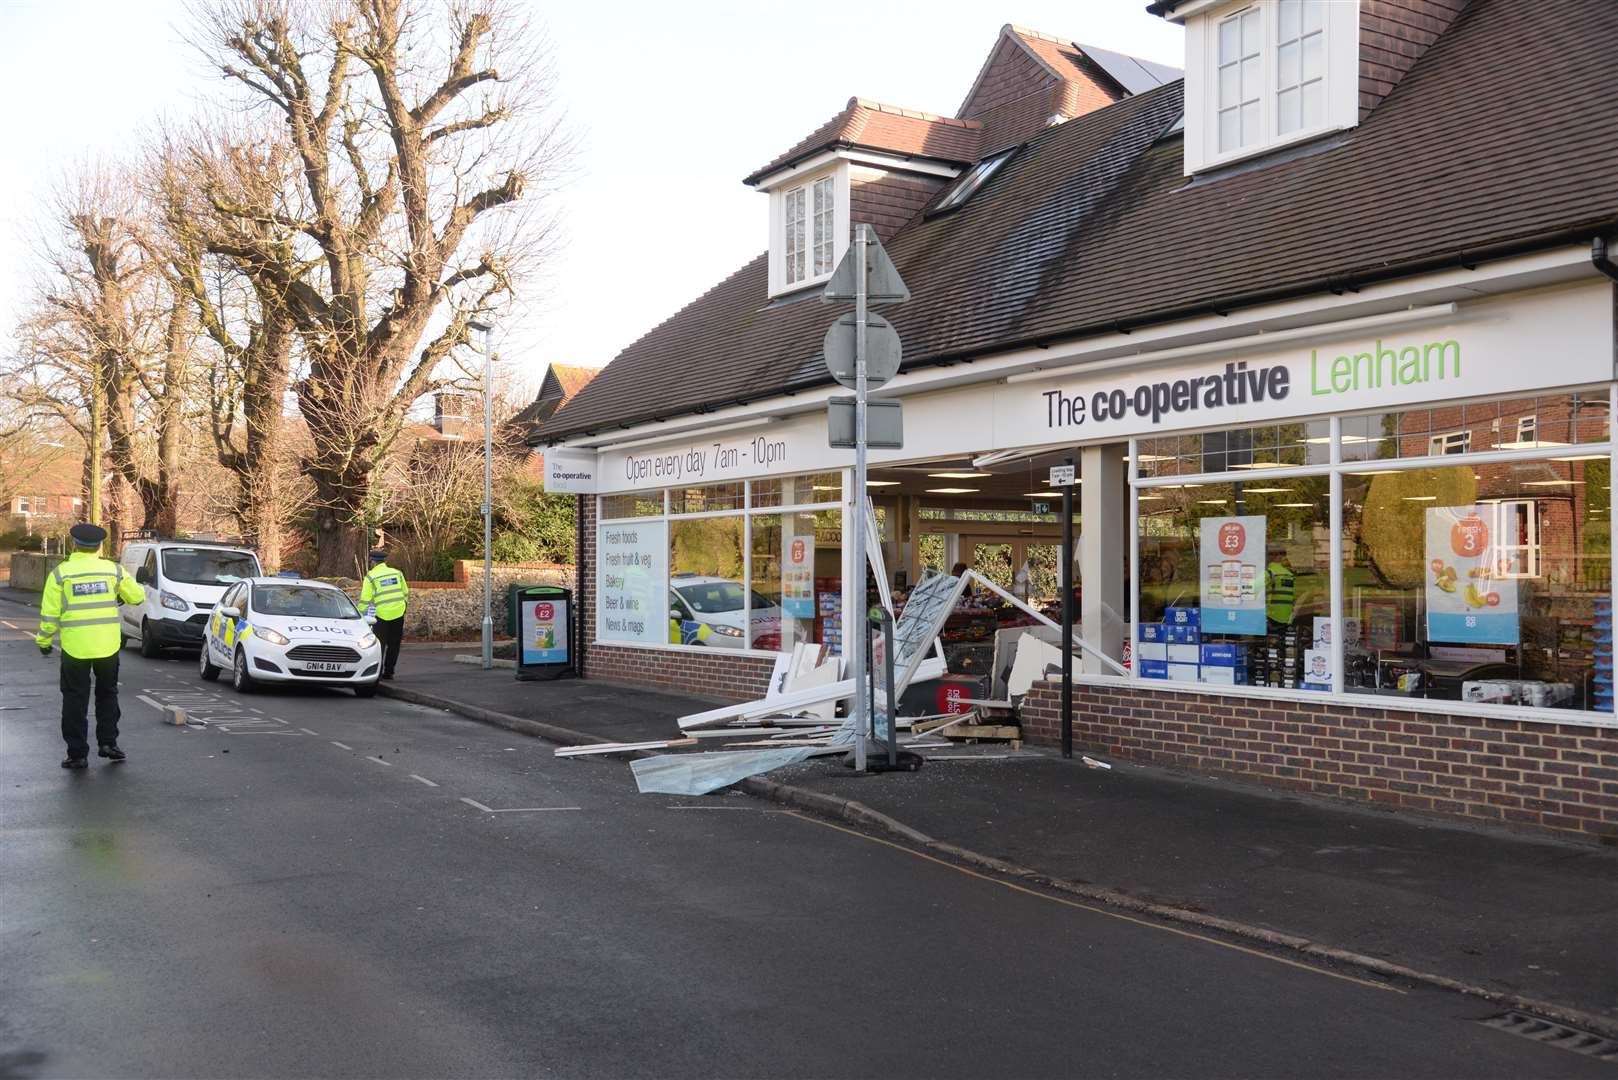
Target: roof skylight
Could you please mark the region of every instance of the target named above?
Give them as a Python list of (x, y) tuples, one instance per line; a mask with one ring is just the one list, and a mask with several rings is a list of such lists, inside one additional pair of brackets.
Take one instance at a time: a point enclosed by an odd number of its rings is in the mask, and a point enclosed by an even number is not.
[(986, 158), (974, 165), (959, 179), (955, 186), (939, 203), (931, 213), (935, 214), (942, 213), (956, 209), (965, 203), (983, 186), (1018, 149), (1014, 147)]

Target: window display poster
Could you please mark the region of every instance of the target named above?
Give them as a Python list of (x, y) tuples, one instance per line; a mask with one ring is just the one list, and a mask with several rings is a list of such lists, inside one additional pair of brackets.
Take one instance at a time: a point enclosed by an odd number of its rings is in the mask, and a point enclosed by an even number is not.
[(1427, 635), (1430, 641), (1514, 645), (1520, 641), (1516, 579), (1509, 576), (1511, 557), (1501, 546), (1503, 526), (1495, 504), (1427, 508), (1425, 518), (1425, 531)]
[(1224, 517), (1206, 517), (1201, 520), (1201, 595), (1200, 624), (1202, 633), (1262, 636), (1267, 632), (1265, 563), (1267, 518), (1262, 515)]
[(785, 535), (783, 539), (782, 570), (782, 607), (785, 617), (797, 619), (813, 619), (815, 615), (814, 580), (814, 537), (811, 531), (803, 535)]
[(564, 599), (521, 601), (524, 612), (519, 624), (523, 630), (521, 662), (525, 665), (562, 664), (568, 663), (568, 604)]
[(598, 636), (600, 640), (663, 644), (668, 643), (668, 543), (666, 522), (647, 520), (600, 526), (598, 542)]

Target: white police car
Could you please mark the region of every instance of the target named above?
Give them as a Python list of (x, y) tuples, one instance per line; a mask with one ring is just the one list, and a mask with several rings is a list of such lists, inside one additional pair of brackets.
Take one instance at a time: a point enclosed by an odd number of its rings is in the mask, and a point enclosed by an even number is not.
[(383, 653), (369, 622), (344, 592), (331, 584), (292, 577), (251, 577), (238, 582), (225, 592), (207, 623), (198, 669), (203, 679), (214, 680), (222, 670), (229, 670), (233, 687), (239, 692), (249, 692), (259, 683), (307, 683), (351, 687), (358, 697), (370, 697), (376, 693)]

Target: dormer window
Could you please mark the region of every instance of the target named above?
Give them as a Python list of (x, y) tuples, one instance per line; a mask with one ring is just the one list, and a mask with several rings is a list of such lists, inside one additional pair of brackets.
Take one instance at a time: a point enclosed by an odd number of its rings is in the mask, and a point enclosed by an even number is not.
[(783, 200), (784, 269), (786, 285), (791, 286), (830, 275), (835, 266), (836, 204), (833, 177), (827, 176), (787, 191)]
[(1187, 128), (1185, 172), (1189, 175), (1353, 125), (1359, 120), (1359, 0), (1250, 0), (1220, 3), (1215, 0), (1193, 0), (1176, 8), (1170, 17), (1184, 21), (1187, 32)]

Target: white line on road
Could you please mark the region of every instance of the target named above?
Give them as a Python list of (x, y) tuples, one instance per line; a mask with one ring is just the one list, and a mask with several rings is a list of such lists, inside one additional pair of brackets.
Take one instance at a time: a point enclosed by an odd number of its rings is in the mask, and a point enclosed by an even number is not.
[(352, 751), (352, 747), (334, 740), (331, 744), (345, 750)]
[(665, 809), (676, 810), (699, 810), (722, 811), (737, 811), (750, 812), (755, 811), (759, 808), (743, 806), (715, 806), (693, 805), (667, 805)]
[(438, 787), (438, 784), (419, 775), (413, 773), (408, 775), (413, 779), (429, 787)]
[(137, 695), (137, 699), (156, 709), (161, 712), (166, 711), (166, 707), (155, 700), (145, 695)]
[(461, 797), (460, 801), (484, 812), (492, 812), (490, 808), (476, 801), (466, 797)]
[(581, 811), (582, 807), (571, 806), (569, 807), (541, 807), (521, 808), (489, 809), (488, 813), (514, 813), (560, 811)]
[(20, 630), (21, 628), (14, 624), (8, 621), (0, 620), (0, 625), (3, 625), (8, 628), (14, 630)]
[(393, 763), (389, 762), (378, 756), (367, 756), (366, 760), (370, 760), (376, 763), (389, 767), (393, 767)]
[(309, 735), (318, 737), (318, 733), (309, 729), (305, 728), (299, 728), (299, 731)]

